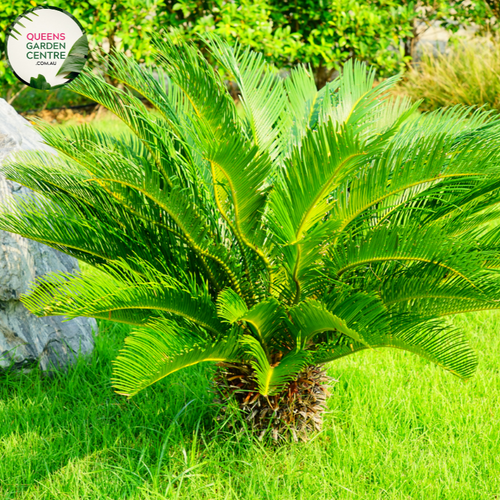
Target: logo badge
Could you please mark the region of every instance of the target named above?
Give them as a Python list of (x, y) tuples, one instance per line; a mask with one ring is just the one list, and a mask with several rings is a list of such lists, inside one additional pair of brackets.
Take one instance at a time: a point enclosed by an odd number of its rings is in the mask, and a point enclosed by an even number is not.
[(10, 66), (17, 78), (27, 85), (37, 89), (48, 90), (58, 88), (68, 83), (78, 76), (87, 61), (88, 51), (88, 41), (83, 29), (78, 21), (70, 14), (60, 8), (52, 8), (36, 7), (19, 16), (9, 29), (7, 33), (6, 46), (6, 55)]

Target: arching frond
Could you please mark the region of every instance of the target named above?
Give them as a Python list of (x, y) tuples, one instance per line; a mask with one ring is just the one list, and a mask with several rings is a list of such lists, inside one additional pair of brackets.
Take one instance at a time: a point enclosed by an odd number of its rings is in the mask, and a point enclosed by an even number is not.
[(189, 340), (190, 334), (177, 326), (174, 330), (169, 323), (157, 323), (149, 327), (134, 331), (125, 341), (125, 345), (114, 362), (112, 384), (119, 394), (131, 397), (141, 390), (169, 375), (184, 368), (203, 362), (235, 362), (241, 359), (237, 338), (233, 336), (214, 342), (200, 341), (195, 337), (185, 349), (179, 352), (172, 348), (171, 337), (177, 338), (182, 334)]
[(318, 301), (308, 300), (290, 309), (290, 314), (295, 325), (301, 331), (301, 339), (304, 346), (311, 342), (317, 334), (327, 331), (336, 331), (363, 344), (366, 343), (359, 333), (349, 327), (343, 319), (336, 316), (326, 309), (326, 307)]
[(292, 351), (287, 354), (277, 363), (271, 365), (264, 350), (258, 340), (252, 337), (245, 337), (242, 341), (247, 349), (247, 354), (252, 357), (251, 363), (255, 370), (260, 394), (264, 396), (270, 396), (279, 392), (287, 382), (294, 380), (307, 361), (307, 351)]
[(460, 378), (467, 379), (472, 376), (477, 366), (477, 356), (470, 346), (463, 333), (457, 330), (438, 322), (427, 322), (422, 324), (418, 324), (404, 330), (400, 330), (394, 335), (381, 335), (368, 346), (339, 337), (318, 346), (318, 350), (313, 354), (315, 363), (326, 363), (363, 350), (387, 347), (400, 349), (414, 353), (444, 368)]
[(143, 269), (142, 275), (123, 266), (114, 265), (91, 270), (83, 274), (69, 274), (65, 273), (49, 274), (38, 280), (33, 290), (23, 297), (23, 303), (32, 312), (40, 316), (63, 315), (70, 317), (86, 316), (93, 317), (107, 317), (113, 319), (133, 314), (133, 310), (138, 309), (142, 311), (143, 316), (140, 324), (147, 324), (152, 318), (172, 316), (182, 318), (206, 330), (214, 337), (220, 337), (226, 329), (217, 318), (215, 308), (207, 291), (189, 282), (181, 283), (172, 277), (162, 274), (153, 268)]
[(248, 310), (248, 308), (243, 299), (233, 290), (231, 288), (227, 288), (220, 293), (217, 300), (217, 314), (222, 320), (232, 324), (238, 321)]
[(248, 125), (249, 133), (258, 149), (269, 154), (271, 159), (275, 159), (280, 152), (278, 140), (282, 132), (280, 126), (285, 109), (286, 96), (284, 88), (276, 70), (270, 67), (262, 55), (240, 46), (231, 47), (215, 37), (205, 36), (205, 41), (219, 64), (227, 70), (238, 86), (245, 115)]

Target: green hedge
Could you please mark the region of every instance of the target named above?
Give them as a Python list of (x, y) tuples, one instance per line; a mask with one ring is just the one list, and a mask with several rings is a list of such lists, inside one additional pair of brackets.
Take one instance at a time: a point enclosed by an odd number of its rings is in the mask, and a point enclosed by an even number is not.
[(3, 96), (9, 96), (19, 88), (19, 84), (8, 67), (3, 54), (6, 29), (19, 14), (37, 5), (48, 5), (62, 8), (73, 14), (83, 25), (97, 54), (104, 53), (105, 41), (116, 40), (117, 48), (127, 51), (139, 61), (148, 61), (150, 50), (149, 40), (152, 33), (177, 29), (181, 35), (189, 38), (208, 30), (216, 32), (231, 43), (237, 40), (264, 53), (269, 61), (281, 67), (288, 67), (301, 63), (311, 64), (318, 85), (322, 86), (351, 56), (364, 61), (376, 68), (381, 77), (402, 70), (411, 59), (411, 47), (416, 35), (415, 26), (421, 19), (429, 22), (436, 19), (443, 21), (444, 25), (456, 30), (461, 25), (477, 22), (484, 29), (494, 28), (494, 13), (486, 2), (495, 7), (495, 0), (473, 0), (469, 2), (458, 0), (311, 0), (124, 0), (117, 1), (93, 0), (78, 1), (70, 0), (32, 1), (4, 0), (0, 16), (0, 91)]
[(20, 84), (9, 69), (4, 55), (6, 30), (18, 15), (35, 6), (48, 6), (61, 8), (73, 14), (79, 21), (89, 36), (91, 46), (98, 49), (96, 53), (103, 52), (103, 42), (120, 38), (119, 49), (130, 50), (134, 57), (140, 60), (147, 59), (150, 49), (149, 41), (152, 33), (158, 29), (156, 13), (160, 4), (159, 0), (123, 0), (119, 1), (87, 0), (82, 1), (68, 0), (33, 1), (29, 2), (18, 0), (3, 0), (3, 8), (0, 12), (0, 91), (3, 97), (7, 97), (20, 88)]

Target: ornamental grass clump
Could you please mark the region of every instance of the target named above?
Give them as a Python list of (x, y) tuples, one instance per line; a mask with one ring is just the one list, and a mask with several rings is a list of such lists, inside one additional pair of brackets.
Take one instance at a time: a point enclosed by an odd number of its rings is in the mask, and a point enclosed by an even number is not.
[[(450, 326), (445, 317), (465, 311), (499, 308), (499, 207), (500, 195), (500, 122), (487, 112), (458, 108), (415, 116), (416, 105), (387, 95), (399, 77), (390, 78), (373, 88), (374, 72), (357, 63), (347, 63), (340, 77), (318, 91), (308, 68), (298, 67), (282, 80), (260, 55), (210, 38), (206, 42), (211, 59), (236, 81), (243, 109), (239, 113), (219, 74), (192, 44), (156, 40), (158, 66), (147, 70), (121, 54), (112, 55), (107, 77), (124, 85), (120, 90), (88, 71), (70, 84), (72, 90), (108, 108), (129, 126), (131, 134), (117, 137), (96, 131), (87, 125), (63, 129), (37, 124), (43, 138), (59, 155), (27, 151), (1, 168), (8, 178), (32, 189), (33, 195), (5, 206), (0, 216), (0, 228), (48, 244), (93, 266), (85, 274), (50, 274), (38, 280), (23, 300), (28, 309), (38, 315), (87, 316), (135, 325), (114, 363), (113, 385), (118, 393), (130, 397), (172, 373), (200, 362), (218, 363), (215, 384), (220, 402), (234, 401), (259, 435), (305, 437), (320, 426), (327, 390), (325, 364), (366, 349), (393, 347), (419, 354), (464, 379), (472, 376), (478, 362), (463, 333)], [(151, 112), (137, 95), (149, 101), (157, 112)]]
[(500, 40), (486, 37), (476, 37), (454, 40), (449, 46), (444, 54), (433, 55), (429, 50), (425, 52), (421, 61), (408, 71), (399, 91), (414, 99), (422, 99), (421, 109), (432, 110), (445, 106), (461, 104), (469, 106), (483, 106), (487, 109), (500, 110)]

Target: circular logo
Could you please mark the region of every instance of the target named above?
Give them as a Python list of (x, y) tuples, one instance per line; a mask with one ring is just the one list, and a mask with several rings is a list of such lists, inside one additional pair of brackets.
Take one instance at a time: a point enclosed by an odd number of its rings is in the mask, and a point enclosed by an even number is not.
[(6, 41), (6, 53), (9, 64), (17, 78), (30, 87), (44, 90), (48, 90), (61, 87), (76, 78), (83, 68), (86, 62), (88, 54), (88, 43), (87, 38), (79, 22), (70, 14), (58, 8), (52, 8), (36, 7), (19, 16), (9, 29)]

